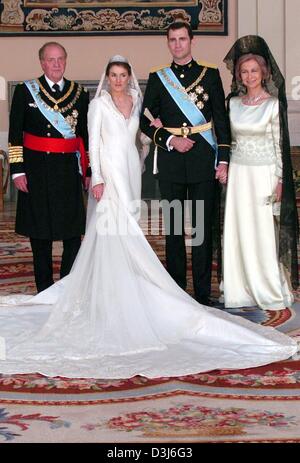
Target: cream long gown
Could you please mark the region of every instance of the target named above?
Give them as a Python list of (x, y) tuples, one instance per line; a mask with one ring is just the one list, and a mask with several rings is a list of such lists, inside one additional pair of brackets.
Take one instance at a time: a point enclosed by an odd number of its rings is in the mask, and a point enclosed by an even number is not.
[(240, 97), (233, 97), (230, 101), (230, 117), (233, 142), (226, 198), (224, 233), (224, 298), (226, 307), (237, 307), (258, 306), (263, 309), (276, 310), (291, 306), (293, 299), (283, 267), (278, 261), (276, 236), (277, 230), (276, 221), (280, 212), (280, 203), (274, 203), (272, 199), (278, 180), (282, 175), (282, 165), (279, 141), (280, 136), (278, 99), (274, 97), (269, 98), (259, 105), (253, 106), (245, 105)]
[(104, 197), (98, 204), (90, 196), (89, 203), (87, 231), (78, 255), (69, 275), (43, 292), (35, 296), (2, 298), (1, 303), (12, 305), (0, 308), (0, 335), (6, 338), (7, 358), (0, 362), (0, 373), (20, 373), (37, 372), (51, 376), (113, 378), (127, 378), (137, 374), (152, 377), (185, 375), (220, 368), (232, 369), (252, 367), (288, 358), (297, 351), (297, 345), (291, 338), (269, 327), (263, 327), (221, 311), (200, 305), (178, 286), (167, 273), (145, 238), (131, 210), (132, 201), (140, 199), (141, 175), (139, 156), (135, 144), (136, 133), (138, 129), (140, 105), (136, 98), (130, 119), (126, 121), (113, 104), (109, 93), (104, 92), (91, 103), (89, 113), (90, 153), (94, 184), (105, 181)]

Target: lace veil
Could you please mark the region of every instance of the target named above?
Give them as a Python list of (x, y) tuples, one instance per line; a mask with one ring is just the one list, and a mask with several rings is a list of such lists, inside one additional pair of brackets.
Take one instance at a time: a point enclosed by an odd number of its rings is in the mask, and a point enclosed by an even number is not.
[(287, 103), (285, 85), (285, 80), (268, 46), (263, 38), (255, 35), (248, 35), (238, 39), (227, 54), (224, 60), (233, 77), (232, 80), (231, 91), (228, 100), (233, 96), (240, 95), (245, 92), (235, 77), (235, 65), (239, 57), (244, 54), (253, 53), (264, 57), (269, 68), (270, 76), (264, 84), (268, 93), (278, 98), (279, 102), (280, 134), (280, 144), (282, 156), (283, 174), (283, 187), (280, 217), (279, 240), (279, 260), (289, 271), (293, 288), (296, 289), (299, 283), (298, 268), (297, 246), (299, 235), (298, 219), (290, 151), (290, 147), (287, 112)]
[[(108, 64), (113, 63), (124, 63), (128, 64), (131, 68), (131, 77), (129, 81), (129, 90), (132, 89), (136, 91), (138, 95), (138, 97), (142, 99), (142, 93), (137, 79), (133, 70), (133, 68), (130, 62), (124, 57), (120, 55), (115, 55), (109, 59)], [(104, 70), (100, 79), (95, 96), (95, 98), (99, 97), (100, 96), (102, 91), (104, 90), (109, 91), (109, 86), (108, 81), (106, 77), (106, 70)]]
[[(113, 63), (125, 63), (130, 65), (131, 71), (131, 77), (129, 83), (128, 92), (132, 91), (135, 92), (139, 101), (139, 105), (141, 108), (143, 97), (142, 92), (132, 66), (130, 62), (126, 58), (121, 55), (115, 55), (109, 59), (108, 64)], [(145, 170), (145, 160), (149, 153), (150, 149), (151, 139), (141, 132), (137, 140), (137, 143), (139, 148), (142, 172), (146, 171)], [(109, 85), (108, 80), (106, 77), (106, 69), (105, 69), (100, 79), (95, 96), (95, 98), (100, 97), (102, 92), (105, 91), (109, 92)]]

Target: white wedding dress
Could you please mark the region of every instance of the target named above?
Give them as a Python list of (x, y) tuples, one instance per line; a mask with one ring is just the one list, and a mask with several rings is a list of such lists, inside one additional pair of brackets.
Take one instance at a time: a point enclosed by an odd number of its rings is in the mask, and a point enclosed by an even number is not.
[(0, 372), (7, 374), (37, 372), (50, 376), (110, 378), (128, 378), (138, 374), (149, 377), (176, 376), (223, 368), (232, 369), (253, 367), (288, 358), (297, 352), (297, 345), (294, 340), (270, 327), (263, 327), (213, 308), (202, 306), (175, 284), (151, 248), (137, 222), (131, 202), (140, 198), (141, 172), (139, 156), (135, 144), (139, 121), (140, 101), (133, 91), (134, 105), (129, 121), (116, 109), (109, 94), (104, 90), (99, 98), (95, 98), (91, 103), (89, 112), (90, 154), (94, 185), (104, 180), (105, 188), (102, 200), (98, 203), (90, 196), (89, 200), (87, 230), (78, 255), (69, 275), (38, 295), (34, 296), (10, 296), (0, 299), (0, 335), (6, 339), (6, 360), (0, 360)]
[(278, 99), (274, 97), (269, 98), (259, 105), (251, 106), (244, 104), (241, 97), (235, 97), (230, 100), (230, 117), (233, 142), (227, 189), (224, 226), (224, 298), (226, 307), (235, 307), (258, 306), (263, 309), (272, 310), (284, 309), (292, 305), (293, 298), (283, 266), (278, 262), (277, 227), (277, 218), (280, 213), (280, 203), (274, 203), (272, 197), (279, 179), (282, 175), (282, 164), (280, 146), (280, 132)]

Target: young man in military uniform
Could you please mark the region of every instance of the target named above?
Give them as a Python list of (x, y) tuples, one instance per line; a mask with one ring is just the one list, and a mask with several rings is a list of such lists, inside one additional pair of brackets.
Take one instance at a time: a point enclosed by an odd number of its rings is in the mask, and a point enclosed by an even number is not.
[[(212, 220), (217, 179), (222, 183), (226, 182), (229, 157), (230, 139), (230, 128), (225, 108), (224, 93), (219, 73), (215, 66), (196, 61), (192, 58), (191, 49), (193, 38), (192, 30), (187, 23), (175, 22), (169, 27), (167, 36), (168, 46), (173, 58), (172, 65), (150, 72), (144, 99), (141, 120), (141, 130), (152, 139), (157, 149), (157, 163), (154, 167), (154, 173), (157, 173), (162, 200), (167, 200), (169, 205), (174, 200), (180, 201), (181, 207), (174, 212), (167, 207), (164, 211), (164, 221), (169, 224), (169, 231), (166, 235), (166, 262), (169, 273), (182, 288), (186, 289), (186, 252), (184, 234), (184, 202), (188, 199), (192, 205), (192, 228), (200, 233), (198, 227), (204, 226), (204, 238), (201, 245), (198, 240), (192, 240), (192, 268), (195, 297), (201, 304), (210, 305), (212, 253)], [(159, 129), (148, 121), (151, 117), (160, 119), (163, 127)], [(204, 210), (204, 220), (200, 215), (199, 200), (203, 200)], [(214, 127), (215, 137), (212, 133), (212, 122)], [(178, 220), (180, 225), (178, 230)]]
[(87, 114), (89, 98), (87, 92), (77, 83), (64, 78), (67, 54), (63, 46), (55, 42), (47, 42), (39, 51), (39, 56), (44, 75), (17, 85), (14, 93), (10, 115), (9, 146), (10, 169), (14, 183), (18, 191), (18, 198), (15, 229), (17, 233), (29, 237), (33, 254), (35, 281), (39, 292), (53, 284), (52, 253), (52, 241), (63, 240), (63, 252), (60, 273), (61, 278), (68, 274), (81, 244), (81, 237), (85, 229), (85, 213), (82, 190), (82, 178), (86, 173), (88, 161), (86, 152), (88, 140), (87, 125)]

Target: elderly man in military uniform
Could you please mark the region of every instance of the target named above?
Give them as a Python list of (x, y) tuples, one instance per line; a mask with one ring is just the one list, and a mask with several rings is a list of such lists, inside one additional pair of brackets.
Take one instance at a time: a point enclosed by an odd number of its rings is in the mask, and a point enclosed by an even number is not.
[(33, 254), (35, 280), (38, 292), (42, 291), (53, 284), (52, 251), (52, 242), (58, 240), (63, 240), (63, 251), (59, 277), (67, 275), (71, 268), (81, 243), (81, 237), (85, 229), (85, 213), (82, 188), (84, 179), (86, 188), (88, 183), (86, 176), (88, 167), (87, 148), (88, 139), (87, 126), (87, 114), (89, 98), (87, 92), (77, 83), (64, 78), (67, 55), (65, 48), (57, 42), (47, 42), (39, 51), (40, 62), (44, 75), (17, 85), (13, 98), (10, 116), (9, 139), (9, 153), (10, 167), (14, 183), (18, 191), (18, 196), (15, 231), (19, 234), (29, 237)]
[[(171, 65), (154, 70), (150, 74), (145, 93), (141, 119), (141, 130), (152, 139), (156, 147), (154, 171), (158, 178), (161, 196), (169, 205), (178, 200), (182, 208), (163, 207), (165, 226), (168, 222), (169, 229), (166, 233), (166, 262), (169, 273), (182, 288), (186, 290), (186, 255), (184, 221), (184, 203), (188, 199), (191, 206), (193, 236), (192, 243), (192, 268), (195, 297), (201, 304), (210, 305), (212, 254), (212, 221), (217, 179), (222, 183), (226, 182), (229, 157), (230, 139), (230, 128), (225, 108), (224, 93), (218, 69), (214, 66), (207, 63), (195, 61), (192, 57), (191, 50), (193, 39), (193, 32), (189, 25), (183, 22), (175, 22), (169, 26), (167, 36), (169, 50), (174, 58)], [(201, 226), (204, 231), (204, 239), (199, 239)], [(154, 123), (156, 118), (160, 119), (162, 127)], [(199, 208), (199, 204), (203, 205), (204, 209)], [(199, 213), (204, 210), (204, 217)], [(197, 230), (199, 238), (195, 239)], [(212, 122), (214, 129), (212, 133)]]

